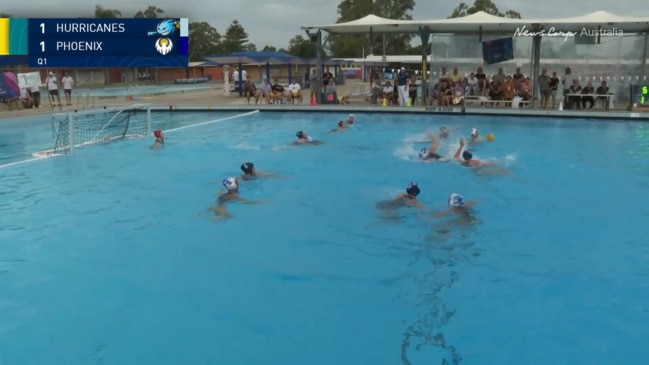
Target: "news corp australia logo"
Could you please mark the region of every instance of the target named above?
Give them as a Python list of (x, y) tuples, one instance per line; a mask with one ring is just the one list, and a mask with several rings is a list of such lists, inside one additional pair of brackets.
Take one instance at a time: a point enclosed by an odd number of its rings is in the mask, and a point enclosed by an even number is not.
[(581, 31), (558, 31), (554, 26), (548, 29), (538, 30), (529, 30), (524, 26), (516, 29), (514, 33), (514, 37), (533, 37), (537, 36), (546, 37), (554, 37), (563, 38), (566, 42), (569, 38), (580, 37), (621, 37), (624, 35), (622, 30), (615, 27), (608, 29), (592, 29), (582, 28)]

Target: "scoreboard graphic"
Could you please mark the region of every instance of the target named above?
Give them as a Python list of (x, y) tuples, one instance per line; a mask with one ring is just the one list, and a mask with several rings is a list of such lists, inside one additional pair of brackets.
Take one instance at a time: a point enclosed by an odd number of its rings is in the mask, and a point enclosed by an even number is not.
[(153, 18), (121, 19), (78, 18), (74, 19), (36, 18), (0, 18), (0, 65), (27, 61), (30, 67), (187, 67), (189, 60), (189, 19), (183, 18), (151, 19)]

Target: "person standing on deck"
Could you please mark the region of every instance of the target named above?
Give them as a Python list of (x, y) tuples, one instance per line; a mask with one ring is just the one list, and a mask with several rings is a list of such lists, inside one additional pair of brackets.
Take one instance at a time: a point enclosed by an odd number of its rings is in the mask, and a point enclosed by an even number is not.
[(408, 75), (406, 71), (405, 67), (401, 67), (398, 73), (398, 81), (397, 79), (399, 104), (401, 106), (407, 106), (407, 100), (408, 92), (407, 94)]

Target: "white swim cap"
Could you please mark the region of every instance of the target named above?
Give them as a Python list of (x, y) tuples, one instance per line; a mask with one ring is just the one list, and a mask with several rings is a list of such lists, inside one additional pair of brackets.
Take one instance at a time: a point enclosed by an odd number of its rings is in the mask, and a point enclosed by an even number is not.
[(429, 152), (428, 148), (424, 147), (422, 147), (419, 151), (419, 156), (421, 159), (425, 159), (429, 154)]
[(475, 128), (472, 128), (471, 131), (471, 135), (473, 136), (477, 134), (478, 132), (479, 131)]
[(237, 182), (235, 178), (234, 177), (230, 177), (225, 179), (222, 181), (223, 186), (229, 191), (232, 191), (237, 189)]
[(308, 136), (306, 139), (307, 142), (312, 142), (313, 140), (311, 136)]
[(349, 114), (348, 118), (354, 118), (354, 115), (353, 114)]
[(462, 207), (464, 204), (464, 198), (459, 194), (454, 193), (452, 194), (451, 194), (448, 201), (448, 205), (451, 207)]

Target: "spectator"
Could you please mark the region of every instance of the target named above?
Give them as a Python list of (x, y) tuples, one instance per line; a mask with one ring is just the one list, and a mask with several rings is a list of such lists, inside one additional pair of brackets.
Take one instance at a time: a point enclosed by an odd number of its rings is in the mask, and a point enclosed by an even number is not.
[(609, 88), (606, 81), (602, 81), (601, 86), (598, 87), (596, 91), (596, 95), (601, 95), (596, 97), (596, 100), (600, 102), (604, 105), (606, 110), (610, 109), (610, 98), (606, 96), (600, 96), (603, 95), (609, 95)]
[(33, 98), (34, 103), (34, 107), (37, 108), (41, 107), (41, 97), (40, 86), (33, 86), (29, 91), (30, 96)]
[(49, 72), (47, 80), (47, 86), (50, 100), (54, 106), (62, 106), (61, 103), (57, 78), (54, 72)]
[(75, 83), (73, 78), (66, 72), (61, 80), (62, 84), (63, 84), (64, 92), (67, 107), (72, 105), (71, 94)]
[(540, 104), (541, 108), (546, 109), (552, 93), (550, 84), (551, 80), (550, 76), (547, 73), (547, 69), (543, 68), (540, 76), (539, 77)]
[(584, 109), (586, 109), (586, 105), (589, 104), (589, 108), (587, 109), (592, 109), (595, 104), (595, 100), (593, 96), (592, 95), (594, 94), (595, 90), (593, 86), (592, 87), (592, 82), (588, 81), (586, 86), (582, 89), (582, 95), (583, 95), (581, 99), (582, 107)]
[(474, 72), (472, 72), (467, 80), (467, 86), (469, 90), (469, 91), (468, 95), (472, 95), (475, 96), (480, 95), (480, 90), (478, 85), (479, 81), (476, 76)]
[(581, 87), (579, 84), (579, 80), (573, 78), (572, 85), (567, 89), (565, 94), (567, 102), (566, 105), (566, 109), (572, 109), (576, 107), (576, 109), (581, 109), (581, 96), (574, 94), (581, 94)]
[(555, 109), (556, 105), (556, 98), (558, 90), (558, 86), (560, 82), (559, 78), (557, 76), (557, 72), (555, 71), (550, 79), (549, 86), (550, 86), (552, 103), (552, 108)]
[(416, 100), (418, 96), (419, 85), (418, 85), (416, 80), (415, 75), (412, 75), (409, 80), (408, 83), (408, 94), (410, 101), (410, 105), (415, 105)]

